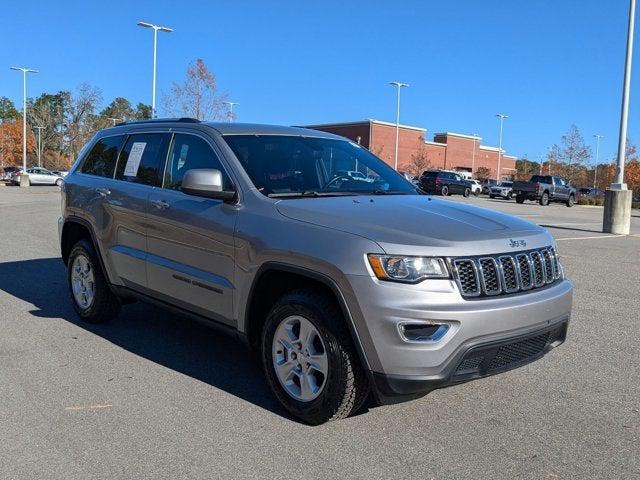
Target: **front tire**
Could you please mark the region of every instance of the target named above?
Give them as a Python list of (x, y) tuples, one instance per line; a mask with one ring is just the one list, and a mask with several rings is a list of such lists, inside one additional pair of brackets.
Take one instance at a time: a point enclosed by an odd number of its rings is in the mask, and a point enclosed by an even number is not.
[(494, 199), (495, 197), (496, 196), (491, 194), (489, 195), (490, 199)]
[(449, 194), (449, 189), (446, 185), (441, 188), (441, 195), (444, 196), (448, 196)]
[(121, 305), (119, 300), (110, 289), (101, 267), (95, 250), (89, 240), (83, 239), (76, 243), (70, 253), (67, 263), (67, 276), (72, 305), (79, 317), (84, 321), (91, 323), (106, 323), (118, 315)]
[(517, 195), (516, 198), (516, 202), (519, 204), (523, 204), (525, 200), (525, 197), (522, 195)]
[(61, 186), (63, 182), (63, 180), (62, 179), (58, 179), (55, 181), (55, 185), (59, 187), (61, 187)]
[(470, 195), (470, 190), (469, 188), (465, 188), (463, 195), (465, 197), (469, 197)]
[(575, 203), (575, 199), (574, 195), (570, 195), (566, 202), (566, 206), (568, 207), (572, 207)]
[(331, 299), (312, 290), (298, 290), (286, 294), (274, 305), (266, 319), (261, 340), (261, 354), (263, 367), (269, 386), (283, 407), (292, 415), (311, 425), (317, 425), (330, 421), (344, 418), (357, 411), (365, 401), (369, 392), (369, 384), (365, 371), (361, 365), (342, 314)]

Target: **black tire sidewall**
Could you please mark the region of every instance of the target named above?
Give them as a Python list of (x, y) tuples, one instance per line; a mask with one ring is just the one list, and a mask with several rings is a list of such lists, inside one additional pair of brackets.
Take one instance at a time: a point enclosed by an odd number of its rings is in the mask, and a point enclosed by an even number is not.
[[(263, 370), (270, 386), (275, 395), (288, 412), (310, 424), (317, 425), (328, 421), (337, 410), (343, 398), (347, 383), (347, 371), (343, 356), (344, 345), (340, 345), (340, 341), (322, 319), (324, 315), (333, 313), (320, 311), (315, 305), (302, 299), (297, 300), (290, 297), (293, 301), (289, 303), (278, 303), (271, 311), (266, 319), (261, 340), (261, 354)], [(274, 335), (281, 321), (292, 315), (298, 315), (310, 321), (321, 335), (327, 355), (328, 372), (322, 392), (317, 398), (309, 402), (301, 402), (290, 396), (281, 385), (274, 368), (272, 354), (272, 344)]]
[[(88, 241), (83, 239), (76, 243), (70, 252), (67, 264), (67, 281), (71, 302), (75, 312), (83, 320), (92, 323), (100, 323), (109, 319), (101, 317), (100, 306), (105, 302), (117, 302), (117, 299), (113, 296), (105, 279), (93, 245)], [(85, 256), (90, 262), (94, 277), (94, 298), (90, 307), (86, 309), (81, 308), (77, 303), (73, 294), (71, 277), (73, 261), (80, 255)]]
[(448, 188), (446, 185), (442, 187), (441, 191), (441, 195), (444, 196), (448, 196)]
[(543, 206), (547, 206), (549, 203), (549, 196), (547, 193), (543, 193), (542, 197), (541, 195), (540, 204)]
[(470, 195), (470, 189), (468, 188), (467, 187), (464, 191), (463, 196), (465, 197), (469, 197)]

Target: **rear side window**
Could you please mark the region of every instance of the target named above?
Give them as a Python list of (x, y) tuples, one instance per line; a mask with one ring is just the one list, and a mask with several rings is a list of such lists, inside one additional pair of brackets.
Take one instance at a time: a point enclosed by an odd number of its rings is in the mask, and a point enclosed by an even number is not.
[(166, 156), (169, 135), (161, 133), (154, 133), (150, 134), (140, 134), (130, 135), (120, 155), (117, 167), (115, 179), (155, 186), (159, 186), (161, 182), (162, 167)]
[(124, 141), (125, 135), (107, 137), (102, 139), (96, 143), (86, 157), (81, 168), (81, 172), (87, 174), (104, 177), (113, 177), (119, 151)]
[(175, 134), (170, 153), (165, 174), (164, 187), (169, 189), (180, 190), (184, 174), (189, 170), (194, 169), (216, 169), (222, 171), (224, 182), (223, 189), (230, 189), (230, 182), (219, 159), (206, 141), (198, 136), (187, 134)]

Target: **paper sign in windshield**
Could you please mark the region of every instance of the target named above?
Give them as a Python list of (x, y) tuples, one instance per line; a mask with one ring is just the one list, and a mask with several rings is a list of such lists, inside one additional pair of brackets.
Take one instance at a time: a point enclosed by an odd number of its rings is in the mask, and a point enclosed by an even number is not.
[(124, 176), (136, 176), (141, 160), (143, 154), (146, 146), (146, 142), (134, 142), (131, 149), (127, 162), (125, 167)]

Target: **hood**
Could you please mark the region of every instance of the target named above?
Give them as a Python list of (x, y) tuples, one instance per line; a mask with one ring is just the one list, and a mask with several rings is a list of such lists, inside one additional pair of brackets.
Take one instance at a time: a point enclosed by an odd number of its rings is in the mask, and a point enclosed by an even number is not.
[(378, 243), (387, 253), (413, 255), (445, 255), (450, 256), (491, 254), (542, 247), (553, 244), (553, 239), (546, 230), (528, 221), (496, 211), (424, 195), (390, 195), (386, 196), (354, 196), (281, 200), (276, 203), (277, 210), (283, 215), (292, 219), (358, 235)]

